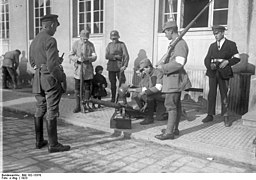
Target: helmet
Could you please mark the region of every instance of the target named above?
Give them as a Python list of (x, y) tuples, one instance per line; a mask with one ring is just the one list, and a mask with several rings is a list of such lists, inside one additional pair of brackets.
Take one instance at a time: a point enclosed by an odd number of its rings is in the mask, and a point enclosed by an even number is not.
[(113, 30), (112, 32), (111, 30), (110, 37), (111, 41), (112, 39), (116, 39), (120, 38), (119, 33), (117, 30)]

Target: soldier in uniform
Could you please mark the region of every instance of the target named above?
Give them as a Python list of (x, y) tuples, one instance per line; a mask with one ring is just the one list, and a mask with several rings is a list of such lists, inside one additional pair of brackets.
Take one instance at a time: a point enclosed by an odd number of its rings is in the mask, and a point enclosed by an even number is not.
[(202, 120), (203, 124), (208, 122), (213, 121), (213, 115), (215, 115), (216, 98), (217, 92), (217, 87), (219, 84), (219, 91), (220, 89), (222, 111), (221, 113), (224, 117), (224, 126), (229, 127), (232, 125), (228, 117), (228, 100), (229, 84), (229, 80), (233, 75), (231, 67), (240, 61), (240, 56), (237, 49), (236, 43), (225, 38), (224, 33), (226, 27), (217, 25), (212, 27), (213, 33), (215, 37), (216, 41), (210, 45), (209, 49), (204, 61), (207, 70), (206, 74), (209, 78), (209, 82), (208, 105), (208, 113), (207, 117)]
[[(135, 94), (134, 98), (141, 110), (143, 110), (143, 108), (147, 108), (145, 110), (145, 115), (146, 113), (145, 119), (139, 124), (144, 125), (150, 124), (154, 122), (154, 118), (153, 117), (155, 109), (156, 109), (156, 120), (160, 120), (160, 121), (164, 119), (164, 114), (166, 111), (164, 104), (164, 101), (165, 95), (161, 93), (162, 87), (162, 80), (163, 76), (162, 72), (152, 66), (152, 64), (149, 59), (142, 59), (140, 63), (140, 71), (142, 74), (142, 78), (139, 85), (142, 89), (140, 93), (137, 93), (137, 97)], [(145, 103), (144, 105), (143, 107), (143, 103)]]
[(75, 88), (76, 106), (74, 110), (72, 112), (77, 113), (81, 111), (80, 102), (81, 99), (80, 94), (80, 79), (81, 67), (81, 63), (83, 63), (83, 70), (84, 90), (85, 88), (84, 94), (84, 98), (86, 102), (84, 106), (84, 110), (92, 111), (92, 110), (89, 105), (89, 101), (91, 90), (91, 85), (93, 77), (93, 67), (92, 62), (96, 61), (97, 57), (93, 43), (89, 41), (89, 31), (83, 29), (80, 33), (80, 40), (75, 41), (73, 45), (71, 54), (69, 55), (70, 60), (74, 62), (74, 70)]
[(17, 81), (17, 73), (16, 71), (19, 65), (19, 57), (21, 53), (20, 50), (16, 49), (17, 50), (7, 52), (5, 53), (2, 66), (3, 80), (3, 88), (6, 89), (8, 88), (7, 83), (7, 77), (10, 76), (13, 84), (13, 88), (16, 89), (18, 88)]
[[(181, 115), (181, 92), (191, 87), (191, 83), (187, 74), (184, 68), (185, 63), (186, 65), (188, 53), (188, 48), (187, 44), (184, 39), (180, 39), (174, 48), (174, 50), (166, 54), (166, 59), (167, 61), (157, 66), (157, 68), (163, 72), (163, 85), (162, 92), (166, 94), (165, 99), (165, 106), (168, 113), (168, 117), (167, 128), (162, 134), (154, 136), (159, 140), (174, 139), (175, 135), (179, 135), (178, 125), (180, 121)], [(178, 36), (178, 29), (177, 25), (175, 21), (169, 21), (164, 25), (163, 30), (168, 40), (175, 40)]]
[(106, 49), (106, 53), (105, 57), (108, 61), (107, 66), (107, 71), (109, 71), (108, 75), (109, 77), (111, 88), (111, 93), (112, 99), (111, 97), (111, 102), (115, 102), (116, 90), (116, 84), (117, 78), (118, 78), (120, 82), (118, 83), (122, 84), (125, 83), (126, 79), (124, 72), (128, 65), (129, 60), (129, 56), (125, 43), (120, 41), (119, 40), (120, 37), (118, 31), (114, 30), (110, 32), (110, 39), (113, 41), (109, 43)]
[[(48, 144), (48, 152), (52, 153), (55, 152), (67, 151), (70, 150), (70, 146), (66, 145), (63, 145), (58, 142), (57, 129), (57, 118), (59, 115), (59, 104), (62, 94), (66, 90), (64, 85), (66, 81), (66, 77), (61, 64), (62, 60), (59, 56), (58, 52), (56, 39), (52, 37), (55, 33), (58, 26), (60, 25), (58, 21), (58, 16), (53, 14), (49, 14), (44, 16), (43, 16), (41, 20), (42, 24), (42, 29), (34, 39), (30, 46), (30, 54), (29, 58), (31, 66), (35, 69), (35, 73), (32, 88), (33, 93), (35, 93), (35, 97), (37, 101), (36, 106), (35, 121), (36, 143), (36, 148), (40, 149)], [(49, 144), (44, 138), (43, 135), (43, 118), (46, 113), (46, 120)]]

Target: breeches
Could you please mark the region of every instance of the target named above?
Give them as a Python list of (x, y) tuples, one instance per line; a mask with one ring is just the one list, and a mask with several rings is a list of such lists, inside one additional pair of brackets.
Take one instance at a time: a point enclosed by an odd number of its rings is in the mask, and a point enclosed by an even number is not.
[(46, 91), (44, 86), (45, 85), (41, 83), (41, 93), (36, 94), (35, 97), (37, 101), (36, 104), (36, 110), (35, 117), (43, 117), (47, 112), (46, 119), (48, 120), (52, 120), (57, 117), (59, 116), (59, 104), (62, 94), (62, 88), (60, 84), (58, 83), (55, 84), (51, 89)]
[(208, 114), (211, 115), (215, 115), (216, 101), (217, 91), (217, 87), (219, 84), (219, 89), (221, 97), (221, 114), (225, 116), (229, 115), (228, 114), (228, 98), (229, 84), (229, 80), (224, 80), (219, 77), (217, 72), (216, 77), (212, 78), (209, 78), (209, 86), (208, 103)]
[(181, 92), (174, 92), (172, 93), (166, 93), (165, 96), (165, 101), (164, 103), (167, 111), (178, 110), (181, 108)]

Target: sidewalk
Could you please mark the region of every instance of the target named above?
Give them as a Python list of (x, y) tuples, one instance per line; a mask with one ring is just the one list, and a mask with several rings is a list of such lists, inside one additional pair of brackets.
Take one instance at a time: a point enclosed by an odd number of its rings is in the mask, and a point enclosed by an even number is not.
[[(215, 159), (220, 159), (256, 166), (255, 148), (252, 142), (256, 135), (256, 128), (242, 125), (241, 119), (236, 120), (231, 127), (226, 128), (218, 115), (213, 122), (204, 124), (200, 121), (207, 115), (204, 113), (196, 110), (192, 104), (186, 104), (187, 119), (183, 118), (179, 127), (181, 135), (174, 140), (169, 140), (161, 141), (154, 138), (155, 135), (160, 133), (162, 129), (166, 127), (166, 121), (155, 121), (154, 124), (143, 126), (138, 123), (142, 121), (142, 119), (136, 120), (132, 120), (132, 130), (119, 130), (110, 129), (110, 119), (115, 109), (107, 108), (108, 107), (89, 113), (79, 113), (75, 114), (72, 112), (74, 107), (75, 101), (72, 97), (65, 95), (60, 102), (60, 119), (68, 123), (79, 126), (92, 128), (108, 132), (120, 132), (124, 135), (131, 138), (154, 142), (160, 144), (174, 147), (188, 152), (189, 153), (194, 153), (201, 154), (207, 157)], [(30, 114), (34, 114), (35, 110), (35, 98), (28, 90), (22, 89), (20, 90), (1, 90), (2, 100), (3, 102), (0, 106), (4, 108), (7, 108), (13, 111), (21, 111)]]

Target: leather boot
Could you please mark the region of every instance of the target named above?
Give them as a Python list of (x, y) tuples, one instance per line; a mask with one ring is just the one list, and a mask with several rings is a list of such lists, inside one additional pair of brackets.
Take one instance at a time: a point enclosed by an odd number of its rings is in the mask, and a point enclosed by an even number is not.
[(155, 104), (154, 100), (152, 100), (148, 99), (147, 102), (148, 106), (147, 104), (146, 115), (146, 116), (144, 120), (141, 122), (140, 123), (141, 125), (145, 125), (154, 123), (154, 117), (153, 119), (154, 112)]
[(87, 109), (89, 112), (93, 112), (93, 110), (90, 106), (89, 103), (90, 95), (90, 91), (89, 90), (85, 90), (84, 101), (83, 106), (84, 104), (84, 108), (85, 112)]
[(44, 140), (43, 133), (43, 117), (35, 117), (34, 120), (35, 127), (36, 141), (36, 149), (40, 149), (48, 144), (48, 141), (46, 140)]
[(208, 115), (201, 121), (204, 123), (210, 122), (213, 121), (213, 116), (212, 115)]
[(229, 121), (229, 117), (228, 116), (224, 116), (224, 123), (225, 127), (229, 127), (233, 124)]
[(55, 118), (51, 120), (47, 120), (47, 127), (49, 143), (48, 146), (48, 152), (50, 153), (66, 151), (69, 151), (71, 147), (68, 145), (63, 145), (58, 142), (57, 131), (57, 118)]
[(77, 113), (81, 111), (80, 100), (80, 96), (79, 91), (75, 91), (75, 92), (76, 106), (74, 110), (73, 109), (73, 113)]

